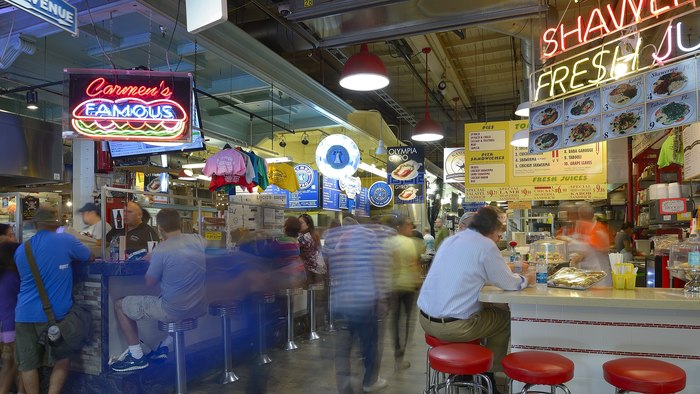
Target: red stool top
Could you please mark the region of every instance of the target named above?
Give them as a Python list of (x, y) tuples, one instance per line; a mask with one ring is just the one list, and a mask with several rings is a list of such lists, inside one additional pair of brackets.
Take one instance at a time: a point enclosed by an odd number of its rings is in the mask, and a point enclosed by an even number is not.
[(434, 370), (448, 374), (463, 375), (468, 375), (481, 374), (491, 370), (493, 363), (493, 353), (487, 348), (477, 345), (462, 343), (453, 343), (434, 347), (429, 350), (428, 354), (430, 366)]
[(476, 345), (480, 345), (480, 339), (478, 339), (468, 342), (451, 342), (443, 341), (437, 338), (426, 333), (425, 334), (425, 340), (428, 346), (433, 347), (435, 347), (452, 343), (467, 343)]
[(565, 383), (571, 380), (574, 376), (574, 363), (569, 359), (565, 357), (554, 353), (539, 351), (524, 351), (508, 354), (502, 361), (502, 365), (507, 376), (514, 380), (528, 384), (547, 385), (557, 385)]
[(684, 370), (670, 363), (654, 359), (640, 358), (622, 358), (603, 363), (604, 379), (610, 384), (620, 389), (642, 393), (655, 394), (668, 394), (682, 391), (686, 385), (686, 375)]

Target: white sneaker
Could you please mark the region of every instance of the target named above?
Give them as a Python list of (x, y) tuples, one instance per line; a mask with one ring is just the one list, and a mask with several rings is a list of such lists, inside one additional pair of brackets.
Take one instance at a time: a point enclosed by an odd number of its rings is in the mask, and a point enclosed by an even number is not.
[(388, 384), (386, 380), (380, 377), (378, 377), (377, 381), (373, 384), (369, 386), (363, 386), (363, 390), (365, 393), (369, 393), (378, 391), (388, 386)]

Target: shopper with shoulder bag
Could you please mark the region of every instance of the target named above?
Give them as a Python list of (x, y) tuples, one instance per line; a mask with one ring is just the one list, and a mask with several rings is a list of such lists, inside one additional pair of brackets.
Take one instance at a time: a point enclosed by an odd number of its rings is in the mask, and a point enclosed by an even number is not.
[(53, 212), (40, 208), (31, 221), (36, 227), (37, 233), (15, 252), (15, 260), (20, 276), (20, 289), (15, 316), (16, 322), (16, 357), (27, 394), (38, 394), (40, 385), (38, 370), (46, 356), (52, 367), (48, 394), (56, 394), (60, 393), (68, 374), (70, 363), (70, 356), (82, 348), (91, 332), (92, 318), (89, 311), (74, 303), (72, 299), (73, 274), (72, 269), (72, 262), (85, 262), (91, 259), (91, 252), (74, 237), (68, 234), (59, 234), (54, 231), (60, 226)]

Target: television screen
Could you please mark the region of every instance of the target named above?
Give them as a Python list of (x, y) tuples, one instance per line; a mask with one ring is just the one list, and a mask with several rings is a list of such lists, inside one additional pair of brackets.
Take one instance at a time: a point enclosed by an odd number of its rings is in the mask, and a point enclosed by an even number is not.
[(199, 109), (198, 97), (193, 89), (192, 112), (192, 141), (188, 143), (176, 145), (167, 145), (167, 143), (155, 144), (143, 142), (117, 141), (109, 141), (109, 147), (111, 156), (116, 159), (121, 158), (139, 156), (148, 156), (164, 154), (175, 152), (185, 152), (205, 149), (204, 136), (201, 127), (201, 115)]

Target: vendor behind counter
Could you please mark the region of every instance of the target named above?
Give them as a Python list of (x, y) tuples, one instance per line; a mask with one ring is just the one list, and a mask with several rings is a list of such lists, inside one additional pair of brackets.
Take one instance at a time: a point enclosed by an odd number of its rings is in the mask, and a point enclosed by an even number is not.
[[(128, 202), (126, 210), (125, 218), (126, 236), (126, 252), (129, 253), (143, 249), (148, 251), (148, 241), (159, 241), (158, 233), (151, 227), (147, 223), (151, 215), (135, 202)], [(106, 242), (110, 242), (116, 237), (125, 235), (125, 228), (119, 229), (113, 228), (106, 236)]]

